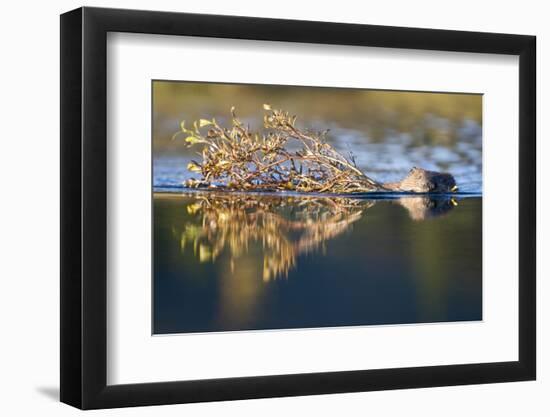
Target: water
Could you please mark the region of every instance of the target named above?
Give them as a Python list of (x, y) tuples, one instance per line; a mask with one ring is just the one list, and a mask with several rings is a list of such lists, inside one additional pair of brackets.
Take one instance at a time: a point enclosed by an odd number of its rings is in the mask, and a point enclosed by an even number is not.
[[(455, 178), (461, 192), (480, 195), (482, 191), (482, 152), (481, 129), (478, 124), (466, 120), (459, 126), (456, 140), (450, 145), (434, 145), (416, 141), (412, 134), (388, 134), (382, 142), (372, 140), (361, 131), (350, 129), (345, 129), (331, 124), (331, 144), (342, 154), (347, 155), (349, 151), (353, 151), (358, 167), (369, 176), (380, 182), (389, 182), (401, 180), (413, 166), (430, 170), (451, 172)], [(179, 191), (183, 189), (182, 182), (193, 176), (186, 168), (191, 159), (201, 159), (192, 152), (157, 152), (153, 161), (153, 186), (156, 191)]]
[(482, 320), (482, 199), (478, 197), (460, 197), (394, 196), (390, 199), (296, 196), (291, 195), (197, 192), (155, 193), (154, 202), (154, 299), (153, 330), (155, 334), (247, 330), (303, 328)]

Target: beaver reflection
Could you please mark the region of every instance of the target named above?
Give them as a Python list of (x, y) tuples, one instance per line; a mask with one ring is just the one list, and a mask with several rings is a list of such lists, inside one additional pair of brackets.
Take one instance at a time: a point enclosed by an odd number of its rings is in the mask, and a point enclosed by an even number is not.
[(447, 197), (439, 198), (424, 196), (416, 196), (412, 197), (408, 197), (400, 198), (397, 202), (408, 211), (410, 218), (415, 221), (420, 221), (441, 216), (446, 214), (456, 206), (458, 205), (456, 199)]
[[(240, 257), (246, 255), (254, 245), (260, 245), (263, 253), (263, 280), (267, 282), (272, 279), (288, 276), (288, 272), (295, 266), (299, 255), (320, 251), (326, 251), (326, 242), (350, 230), (353, 224), (360, 219), (367, 210), (376, 204), (377, 200), (369, 200), (345, 197), (316, 197), (268, 195), (252, 195), (210, 192), (194, 193), (195, 201), (187, 206), (187, 211), (193, 220), (186, 223), (180, 237), (182, 251), (191, 251), (202, 262), (212, 262), (225, 254), (229, 257), (229, 266), (232, 272)], [(450, 198), (421, 196), (410, 196), (391, 201), (406, 208), (411, 218), (417, 221), (440, 216), (448, 212), (457, 204), (455, 200)]]

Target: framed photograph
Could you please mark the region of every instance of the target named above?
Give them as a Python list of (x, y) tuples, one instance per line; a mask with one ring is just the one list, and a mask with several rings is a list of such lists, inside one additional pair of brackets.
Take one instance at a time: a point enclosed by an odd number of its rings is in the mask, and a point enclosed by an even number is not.
[(535, 258), (535, 37), (530, 36), (241, 17), (91, 8), (82, 8), (61, 15), (61, 401), (85, 409), (534, 380), (536, 375)]

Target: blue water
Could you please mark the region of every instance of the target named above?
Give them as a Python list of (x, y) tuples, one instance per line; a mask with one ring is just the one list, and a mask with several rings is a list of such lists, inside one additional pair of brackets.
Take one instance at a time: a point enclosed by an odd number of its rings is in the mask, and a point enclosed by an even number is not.
[[(353, 151), (358, 167), (370, 177), (380, 182), (397, 181), (404, 177), (413, 166), (431, 170), (450, 172), (455, 178), (461, 192), (480, 195), (482, 191), (482, 151), (481, 128), (477, 123), (465, 121), (458, 130), (458, 139), (450, 146), (422, 144), (416, 144), (411, 134), (388, 134), (383, 143), (371, 140), (359, 131), (331, 126), (331, 136), (334, 147), (345, 155)], [(156, 153), (153, 162), (153, 183), (155, 191), (182, 191), (182, 182), (194, 176), (185, 169), (189, 161), (198, 157), (193, 151), (185, 153)]]

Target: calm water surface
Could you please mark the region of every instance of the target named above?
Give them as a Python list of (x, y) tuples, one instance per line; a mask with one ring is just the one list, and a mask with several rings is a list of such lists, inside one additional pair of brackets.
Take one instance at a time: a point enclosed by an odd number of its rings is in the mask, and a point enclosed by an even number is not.
[(415, 323), (475, 320), (482, 320), (482, 197), (463, 197), (431, 199), (425, 196), (401, 197), (379, 200), (370, 198), (308, 197), (287, 195), (196, 192), (156, 193), (154, 199), (154, 299), (153, 330), (155, 334), (173, 333)]

